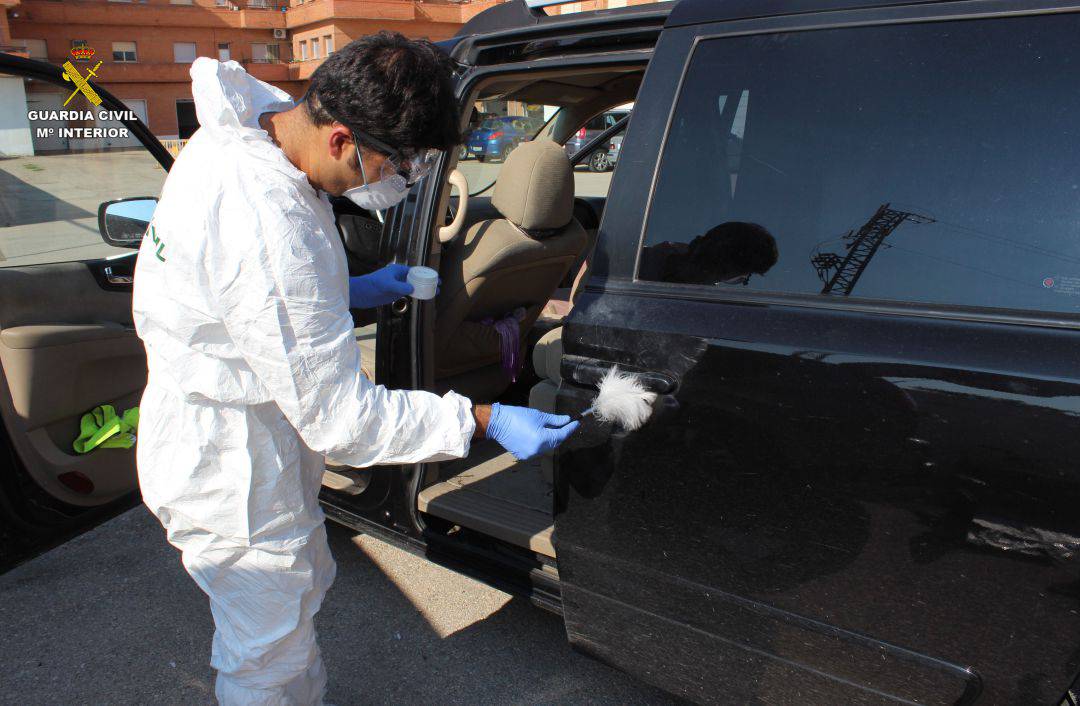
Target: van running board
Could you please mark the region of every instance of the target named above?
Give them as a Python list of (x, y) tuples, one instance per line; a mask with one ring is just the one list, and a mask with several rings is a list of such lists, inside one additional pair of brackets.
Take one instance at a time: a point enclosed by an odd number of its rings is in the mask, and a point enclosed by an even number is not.
[(552, 543), (553, 525), (552, 513), (539, 508), (552, 506), (551, 486), (543, 480), (539, 462), (518, 462), (508, 453), (503, 453), (470, 468), (449, 479), (426, 488), (419, 493), (418, 506), (420, 511), (530, 550), (555, 559), (555, 551)]
[(359, 495), (367, 488), (371, 478), (371, 471), (367, 469), (351, 469), (339, 467), (326, 467), (322, 479), (322, 486), (351, 495)]

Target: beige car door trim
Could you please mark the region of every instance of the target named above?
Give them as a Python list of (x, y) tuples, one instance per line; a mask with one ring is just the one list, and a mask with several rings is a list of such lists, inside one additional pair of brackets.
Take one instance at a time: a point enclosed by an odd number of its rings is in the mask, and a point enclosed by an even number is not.
[(16, 349), (31, 349), (119, 338), (131, 338), (137, 336), (133, 327), (111, 322), (104, 322), (96, 324), (47, 324), (20, 326), (0, 331), (0, 343), (9, 348)]

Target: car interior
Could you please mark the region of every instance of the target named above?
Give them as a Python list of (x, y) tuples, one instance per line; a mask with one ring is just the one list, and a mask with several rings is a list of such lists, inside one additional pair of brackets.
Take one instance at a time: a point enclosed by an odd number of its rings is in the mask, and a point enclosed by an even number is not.
[[(479, 403), (503, 402), (554, 412), (560, 374), (562, 324), (587, 277), (611, 174), (591, 174), (573, 165), (563, 145), (594, 116), (635, 99), (645, 66), (562, 70), (494, 78), (477, 86), (469, 102), (478, 110), (497, 101), (526, 106), (546, 106), (550, 114), (533, 138), (517, 146), (500, 165), (461, 161), (461, 151), (450, 156), (438, 202), (447, 219), (436, 225), (427, 265), (440, 271), (441, 287), (434, 304), (434, 323), (424, 348), (425, 387), (440, 394), (451, 389)], [(415, 502), (429, 530), (476, 539), (478, 534), (530, 553), (542, 564), (553, 565), (553, 465), (550, 456), (520, 463), (492, 441), (476, 440), (467, 458), (430, 465)], [(377, 266), (371, 255), (382, 226), (369, 218), (339, 219), (351, 264), (366, 272)], [(360, 494), (368, 482), (363, 471), (329, 468), (323, 484), (342, 492)], [(358, 322), (357, 335), (367, 373), (374, 380), (375, 338), (373, 323)], [(514, 374), (512, 362), (515, 347), (522, 367)], [(463, 115), (462, 128), (466, 130), (475, 116)], [(603, 179), (600, 186), (583, 184), (587, 178)]]
[[(441, 288), (424, 321), (421, 387), (439, 393), (452, 389), (477, 402), (525, 405), (553, 413), (560, 377), (561, 329), (588, 274), (611, 173), (591, 173), (583, 162), (589, 153), (580, 150), (575, 165), (563, 145), (594, 117), (634, 99), (646, 68), (644, 64), (596, 68), (569, 68), (494, 76), (473, 87), (460, 125), (465, 133), (486, 114), (520, 115), (537, 132), (498, 162), (478, 160), (458, 151), (446, 156), (435, 213), (446, 213), (433, 224), (426, 264), (440, 272)], [(146, 376), (145, 357), (130, 316), (133, 254), (120, 252), (105, 259), (0, 270), (7, 297), (0, 309), (2, 385), (8, 389), (0, 409), (16, 453), (32, 479), (52, 499), (77, 507), (96, 507), (121, 497), (134, 488), (134, 453), (129, 449), (102, 449), (80, 456), (69, 452), (83, 413), (106, 400), (120, 411), (137, 405)], [(494, 443), (480, 439), (466, 459), (429, 465), (414, 502), (429, 530), (501, 542), (549, 563), (553, 557), (553, 465), (550, 457), (520, 463)], [(385, 262), (384, 226), (379, 217), (339, 198), (334, 204), (351, 274), (369, 273)], [(354, 312), (365, 375), (376, 381), (376, 321), (370, 312)], [(329, 466), (323, 484), (346, 495), (361, 496), (373, 476), (370, 471)], [(163, 181), (165, 172), (149, 153), (131, 152), (149, 176)]]

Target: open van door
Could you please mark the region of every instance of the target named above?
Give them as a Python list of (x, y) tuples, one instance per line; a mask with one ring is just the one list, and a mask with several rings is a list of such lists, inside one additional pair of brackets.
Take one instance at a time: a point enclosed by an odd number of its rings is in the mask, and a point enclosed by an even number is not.
[[(18, 123), (5, 133), (7, 158), (0, 162), (0, 403), (5, 445), (13, 462), (0, 479), (0, 491), (8, 517), (24, 530), (52, 531), (89, 508), (103, 506), (137, 490), (134, 448), (97, 448), (85, 454), (76, 453), (72, 444), (80, 434), (80, 417), (99, 405), (110, 404), (120, 413), (138, 404), (146, 378), (145, 350), (134, 329), (131, 307), (135, 252), (173, 159), (139, 119), (101, 120), (100, 111), (127, 111), (132, 109), (96, 85), (86, 92), (67, 79), (59, 66), (0, 53), (0, 81), (6, 85), (4, 96), (26, 103), (3, 108)], [(92, 120), (65, 120), (46, 114), (48, 106), (61, 107), (70, 96), (66, 110), (92, 113)], [(108, 243), (100, 230), (110, 224), (114, 237)], [(100, 132), (72, 132), (69, 128), (94, 128)], [(77, 64), (75, 71), (85, 73), (91, 64)]]

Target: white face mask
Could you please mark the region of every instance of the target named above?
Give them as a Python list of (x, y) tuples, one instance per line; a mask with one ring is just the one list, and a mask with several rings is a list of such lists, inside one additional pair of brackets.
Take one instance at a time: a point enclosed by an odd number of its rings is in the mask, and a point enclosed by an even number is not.
[(353, 145), (356, 149), (362, 175), (364, 179), (364, 185), (346, 190), (342, 195), (361, 208), (368, 210), (380, 211), (392, 207), (404, 199), (410, 189), (406, 181), (401, 175), (396, 174), (388, 178), (381, 179), (371, 185), (367, 181), (362, 159), (357, 146)]

